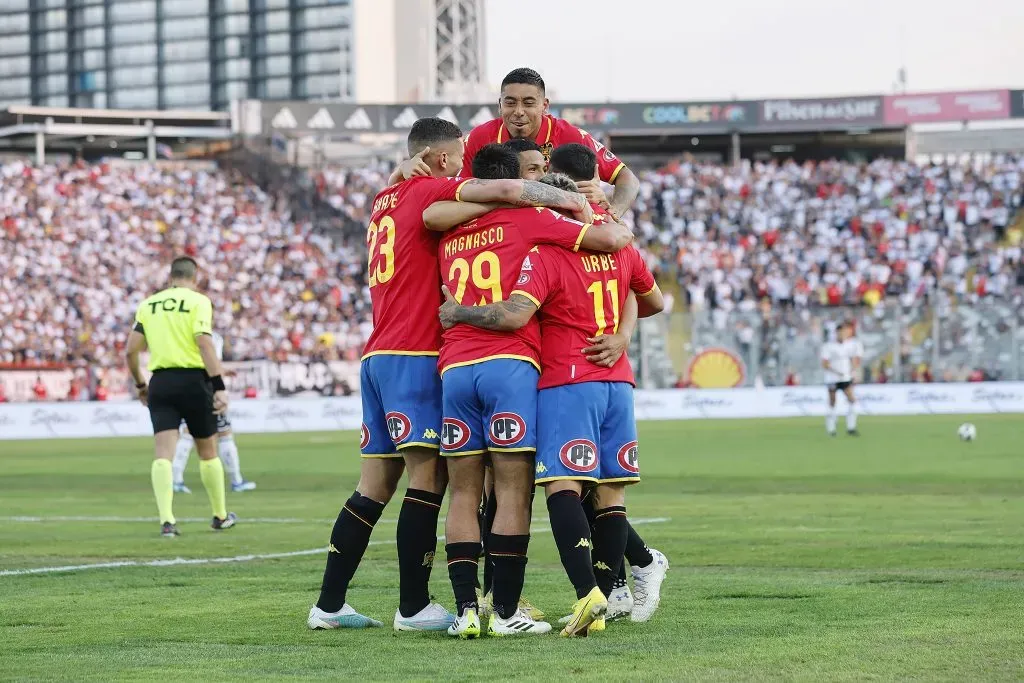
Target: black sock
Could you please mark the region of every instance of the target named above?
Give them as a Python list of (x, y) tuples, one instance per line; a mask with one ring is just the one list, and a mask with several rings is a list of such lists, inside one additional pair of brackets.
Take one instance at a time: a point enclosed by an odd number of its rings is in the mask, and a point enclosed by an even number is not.
[(584, 492), (581, 498), (581, 504), (587, 519), (588, 524), (592, 529), (594, 522), (595, 513), (594, 508), (594, 503), (593, 488)]
[(643, 540), (631, 525), (627, 523), (628, 524), (626, 545), (625, 550), (625, 557), (632, 566), (646, 567), (653, 562), (653, 557), (648, 547)]
[(492, 591), (493, 583), (494, 565), (490, 557), (490, 536), (497, 509), (496, 495), (493, 493), (485, 498), (484, 509), (481, 526), (481, 537), (483, 541), (484, 551), (483, 590), (484, 595)]
[(593, 559), (595, 576), (598, 586), (606, 596), (610, 594), (622, 568), (628, 525), (624, 506), (612, 506), (595, 511)]
[(494, 567), (493, 600), (493, 609), (504, 620), (516, 613), (523, 586), (527, 561), (527, 553), (530, 535), (502, 535), (492, 533), (490, 537), (491, 543), (490, 553)]
[(552, 532), (565, 570), (577, 593), (577, 599), (586, 596), (597, 584), (594, 574), (591, 557), (591, 539), (590, 530), (578, 495), (572, 491), (559, 491), (546, 498)]
[(429, 604), (429, 580), (436, 548), (437, 523), (443, 495), (410, 488), (406, 492), (400, 512), (396, 534), (400, 575), (400, 612), (403, 617), (411, 617)]
[(446, 543), (447, 565), (457, 608), (457, 613), (461, 616), (466, 608), (477, 608), (476, 590), (478, 567), (478, 559), (482, 552), (482, 547), (480, 543), (472, 542)]
[(355, 492), (346, 502), (339, 514), (332, 531), (326, 566), (323, 578), (321, 592), (317, 607), (327, 612), (336, 612), (344, 606), (348, 587), (366, 549), (374, 526), (383, 512), (384, 505)]
[(626, 570), (626, 563), (625, 561), (621, 563), (617, 578), (612, 588), (621, 588), (627, 585)]

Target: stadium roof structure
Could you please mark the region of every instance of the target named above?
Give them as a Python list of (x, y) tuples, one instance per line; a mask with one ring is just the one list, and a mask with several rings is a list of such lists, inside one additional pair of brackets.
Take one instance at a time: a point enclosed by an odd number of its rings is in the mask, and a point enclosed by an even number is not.
[(222, 112), (175, 110), (130, 110), (46, 107), (14, 105), (0, 111), (0, 151), (26, 152), (34, 149), (37, 163), (43, 163), (47, 149), (68, 152), (80, 151), (86, 148), (96, 149), (145, 150), (148, 159), (157, 159), (157, 141), (221, 140), (232, 138), (230, 114)]

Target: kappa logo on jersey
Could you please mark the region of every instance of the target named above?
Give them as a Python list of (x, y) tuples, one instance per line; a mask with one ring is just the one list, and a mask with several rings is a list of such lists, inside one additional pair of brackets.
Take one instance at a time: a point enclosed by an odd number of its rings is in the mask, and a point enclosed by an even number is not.
[(628, 472), (635, 474), (639, 474), (638, 455), (638, 444), (635, 440), (626, 444), (620, 448), (617, 454), (617, 460), (620, 466)]
[(411, 423), (408, 417), (400, 412), (388, 412), (385, 416), (387, 427), (392, 440), (396, 444), (400, 443), (408, 438), (411, 432)]
[(368, 429), (365, 424), (361, 424), (360, 441), (360, 448), (362, 449), (366, 448), (370, 440), (370, 435)]
[(530, 277), (528, 273), (522, 272), (519, 277), (516, 284), (520, 286), (528, 284), (530, 280)]
[(471, 437), (471, 428), (464, 422), (454, 418), (444, 418), (442, 423), (441, 438), (441, 443), (445, 450), (456, 450), (466, 445)]
[(500, 412), (493, 415), (490, 422), (489, 432), (491, 441), (497, 446), (510, 446), (522, 440), (526, 434), (527, 428), (525, 421), (517, 414), (509, 412)]
[(592, 441), (585, 439), (577, 439), (564, 444), (559, 453), (560, 460), (565, 467), (575, 472), (582, 473), (592, 472), (598, 467), (597, 447)]

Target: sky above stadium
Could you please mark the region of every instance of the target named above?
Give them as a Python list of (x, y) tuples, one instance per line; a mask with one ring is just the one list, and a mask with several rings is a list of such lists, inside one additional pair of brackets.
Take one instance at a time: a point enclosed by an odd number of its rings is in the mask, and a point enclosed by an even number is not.
[(752, 0), (486, 0), (488, 80), (497, 87), (505, 73), (518, 66), (532, 66), (542, 73), (553, 96), (563, 102), (721, 99), (893, 92), (899, 68), (905, 66), (909, 91), (1024, 86), (1024, 0), (1012, 0)]

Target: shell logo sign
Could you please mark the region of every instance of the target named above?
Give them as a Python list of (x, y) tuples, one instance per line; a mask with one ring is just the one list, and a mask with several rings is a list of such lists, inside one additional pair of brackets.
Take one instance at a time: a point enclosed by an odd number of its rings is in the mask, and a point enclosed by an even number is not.
[(735, 354), (727, 349), (715, 347), (703, 350), (691, 359), (688, 369), (689, 382), (695, 388), (730, 388), (742, 385), (745, 379), (745, 367), (743, 361)]

